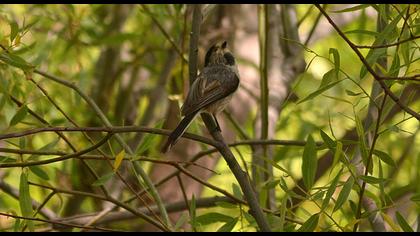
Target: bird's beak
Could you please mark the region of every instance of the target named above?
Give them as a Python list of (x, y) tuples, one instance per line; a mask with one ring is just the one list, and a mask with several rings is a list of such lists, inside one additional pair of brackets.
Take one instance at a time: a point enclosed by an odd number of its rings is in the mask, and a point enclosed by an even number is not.
[(223, 50), (224, 49), (227, 47), (227, 41), (224, 41), (221, 46)]

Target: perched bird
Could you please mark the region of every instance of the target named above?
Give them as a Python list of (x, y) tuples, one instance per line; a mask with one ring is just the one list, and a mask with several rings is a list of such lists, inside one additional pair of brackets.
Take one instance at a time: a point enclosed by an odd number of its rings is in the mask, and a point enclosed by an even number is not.
[(161, 151), (165, 153), (173, 146), (186, 130), (195, 117), (203, 111), (212, 115), (217, 125), (217, 128), (220, 132), (220, 127), (216, 117), (217, 113), (221, 112), (228, 104), (233, 94), (239, 86), (239, 72), (233, 55), (227, 48), (227, 42), (225, 42), (213, 45), (207, 52), (205, 56), (205, 61), (203, 69), (191, 86), (185, 101), (181, 109), (181, 115), (184, 117), (168, 138)]

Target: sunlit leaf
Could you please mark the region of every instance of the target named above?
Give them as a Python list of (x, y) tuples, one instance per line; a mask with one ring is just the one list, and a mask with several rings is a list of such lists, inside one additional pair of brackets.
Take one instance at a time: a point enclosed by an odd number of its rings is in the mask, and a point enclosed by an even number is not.
[(219, 213), (215, 212), (210, 212), (196, 217), (196, 222), (202, 225), (206, 225), (218, 222), (228, 222), (234, 219), (233, 217)]
[(387, 222), (390, 227), (391, 227), (394, 232), (398, 232), (400, 231), (398, 226), (397, 226), (392, 218), (388, 215), (383, 212), (381, 212), (381, 215), (385, 221), (386, 222)]
[(114, 171), (117, 171), (125, 156), (125, 151), (124, 149), (120, 151), (117, 155), (113, 164), (113, 167)]
[(237, 223), (239, 219), (240, 218), (236, 217), (231, 220), (227, 222), (218, 229), (217, 232), (231, 232), (234, 227)]
[(406, 232), (414, 232), (414, 231), (407, 222), (401, 214), (397, 211), (396, 214), (396, 218), (398, 223), (405, 233)]
[(321, 94), (327, 90), (331, 88), (339, 83), (344, 80), (339, 80), (334, 82), (333, 82), (318, 89), (310, 94), (306, 97), (300, 101), (296, 103), (299, 104), (311, 99), (312, 99)]
[(370, 6), (369, 4), (362, 4), (352, 7), (346, 8), (341, 10), (331, 11), (332, 12), (336, 13), (349, 12), (356, 11), (367, 8), (367, 7), (371, 7)]
[(319, 214), (314, 214), (316, 215), (313, 215), (306, 221), (304, 223), (298, 230), (298, 232), (313, 232), (316, 228), (318, 224), (319, 218)]

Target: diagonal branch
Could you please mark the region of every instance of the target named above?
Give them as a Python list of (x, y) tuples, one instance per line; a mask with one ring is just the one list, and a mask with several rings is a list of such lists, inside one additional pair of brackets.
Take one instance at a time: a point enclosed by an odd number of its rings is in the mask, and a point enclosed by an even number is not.
[[(390, 89), (384, 82), (382, 77), (377, 74), (369, 64), (363, 56), (355, 44), (350, 41), (349, 39), (339, 28), (329, 16), (320, 6), (319, 4), (315, 4), (315, 5), (319, 10), (326, 18), (333, 27), (337, 32), (347, 43), (353, 50), (357, 55), (361, 61), (366, 67), (369, 72), (374, 78), (374, 79), (378, 81), (385, 93), (390, 96), (390, 98), (396, 102), (402, 109), (420, 121), (420, 114), (414, 111), (401, 102), (400, 100)], [(396, 77), (395, 79), (396, 81), (400, 78)]]

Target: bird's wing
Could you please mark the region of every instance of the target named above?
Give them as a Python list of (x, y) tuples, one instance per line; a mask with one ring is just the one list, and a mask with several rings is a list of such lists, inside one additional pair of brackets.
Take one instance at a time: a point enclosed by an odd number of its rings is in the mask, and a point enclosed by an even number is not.
[(235, 72), (231, 69), (225, 66), (214, 66), (210, 67), (206, 67), (193, 83), (190, 89), (184, 104), (181, 109), (182, 115), (187, 115), (195, 112), (231, 94), (238, 88), (239, 84), (239, 79)]

